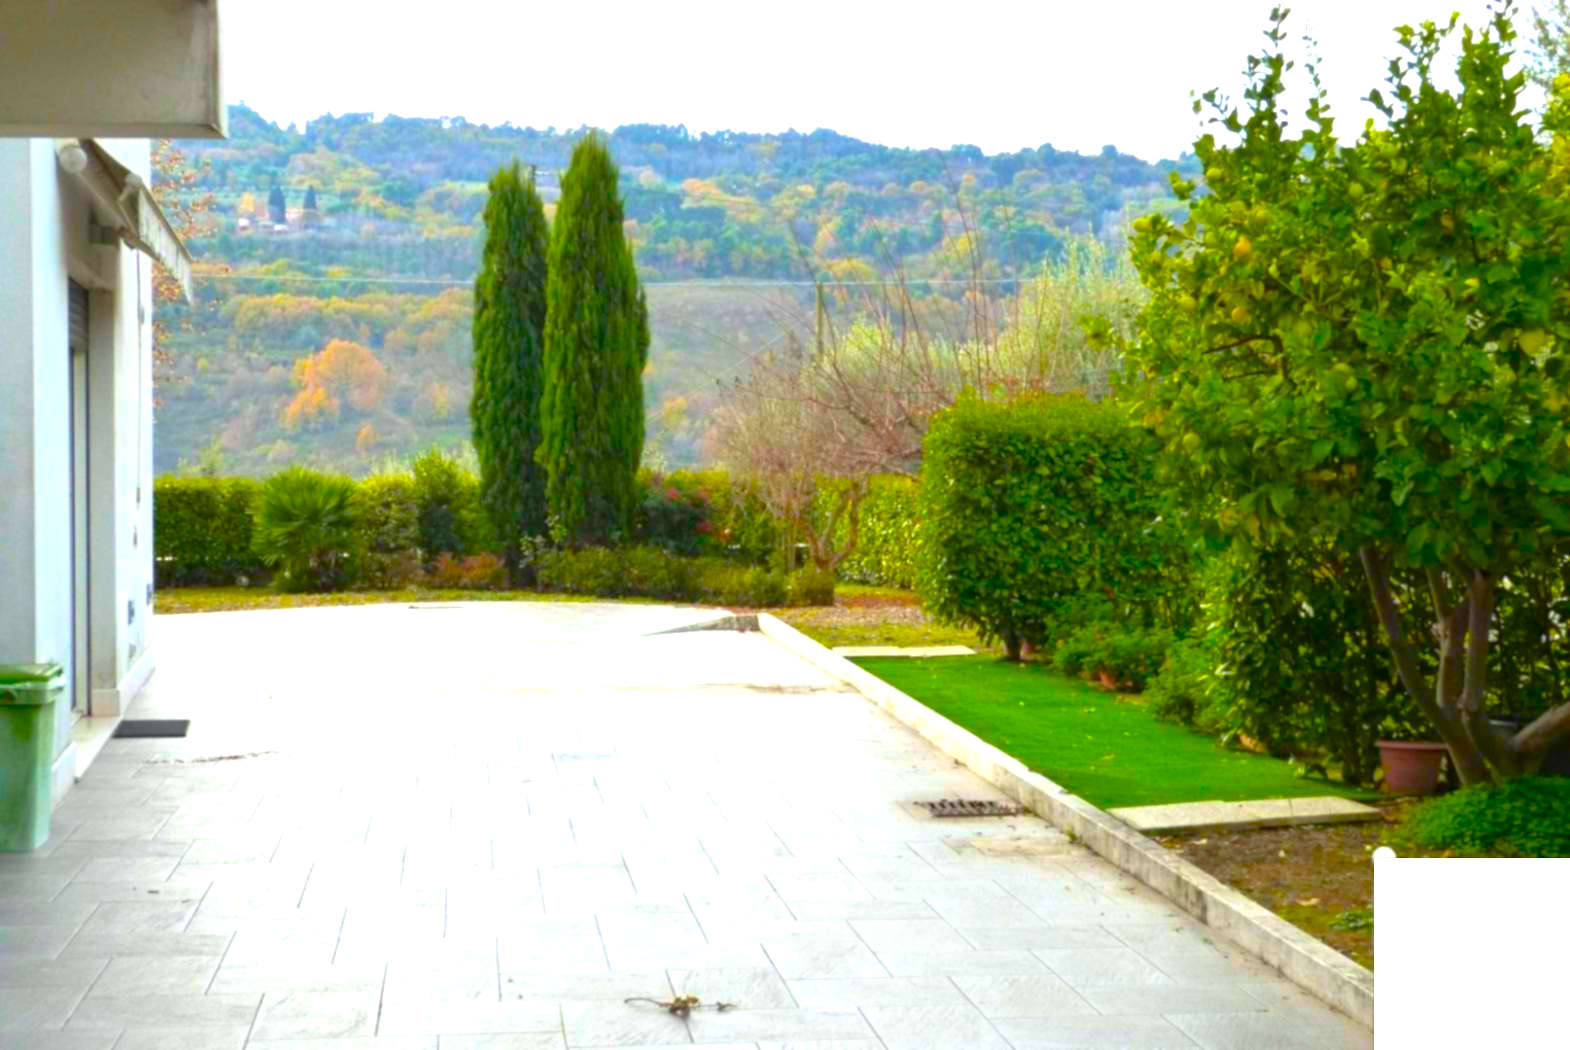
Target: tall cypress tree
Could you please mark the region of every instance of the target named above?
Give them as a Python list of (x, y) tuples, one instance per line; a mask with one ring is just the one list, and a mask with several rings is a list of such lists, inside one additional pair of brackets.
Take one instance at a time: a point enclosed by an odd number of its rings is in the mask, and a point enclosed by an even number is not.
[(525, 180), (516, 161), (492, 176), (484, 217), (486, 236), (481, 271), (476, 282), (473, 339), (474, 392), (471, 404), (473, 440), (481, 466), (481, 498), (512, 563), (521, 538), (546, 533), (545, 473), (535, 457), (541, 434), (543, 335), (546, 319), (548, 231), (543, 206), (531, 176)]
[(623, 229), (624, 214), (618, 188), (618, 173), (602, 137), (593, 133), (578, 143), (563, 179), (550, 241), (545, 338), (545, 382), (540, 459), (548, 474), (547, 499), (554, 534), (571, 544), (602, 543), (630, 534), (636, 498), (636, 475), (643, 442), (642, 372), (647, 355), (647, 312)]

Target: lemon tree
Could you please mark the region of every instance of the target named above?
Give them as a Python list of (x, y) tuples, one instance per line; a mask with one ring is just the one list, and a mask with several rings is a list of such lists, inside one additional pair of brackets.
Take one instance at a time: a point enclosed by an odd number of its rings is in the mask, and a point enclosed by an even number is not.
[[(1311, 56), (1305, 70), (1313, 86), (1297, 127), (1283, 111), (1285, 9), (1273, 12), (1266, 50), (1252, 57), (1242, 106), (1212, 91), (1194, 102), (1215, 130), (1196, 141), (1206, 188), (1172, 179), (1190, 209), (1182, 226), (1156, 215), (1135, 222), (1132, 257), (1152, 297), (1126, 353), (1124, 389), (1138, 420), (1162, 440), (1171, 477), (1208, 507), (1208, 527), (1245, 551), (1308, 538), (1329, 539), (1357, 553), (1364, 578), (1345, 583), (1366, 590), (1377, 607), (1402, 682), (1448, 746), (1465, 781), (1481, 782), (1530, 773), (1548, 747), (1570, 731), (1570, 704), (1550, 711), (1511, 736), (1492, 729), (1483, 709), (1498, 582), (1570, 538), (1570, 188), (1570, 78), (1560, 77), (1537, 127), (1519, 104), (1523, 75), (1511, 71), (1514, 34), (1508, 5), (1480, 30), (1430, 22), (1397, 30), (1403, 55), (1390, 63), (1388, 83), (1368, 96), (1385, 116), (1341, 142)], [(1433, 624), (1427, 637), (1404, 633), (1393, 570), (1417, 569), (1428, 584), (1422, 612)], [(1439, 82), (1441, 48), (1459, 35), (1454, 87)], [(1431, 675), (1420, 658), (1422, 645), (1434, 647)]]

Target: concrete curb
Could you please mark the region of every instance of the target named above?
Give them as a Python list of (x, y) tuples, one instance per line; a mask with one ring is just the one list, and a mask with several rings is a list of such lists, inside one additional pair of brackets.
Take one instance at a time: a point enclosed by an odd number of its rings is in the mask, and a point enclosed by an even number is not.
[(760, 632), (828, 674), (848, 684), (1032, 812), (1079, 839), (1088, 848), (1164, 896), (1246, 952), (1256, 956), (1309, 993), (1371, 1029), (1374, 1022), (1374, 974), (1122, 822), (1046, 778), (769, 614), (758, 616)]

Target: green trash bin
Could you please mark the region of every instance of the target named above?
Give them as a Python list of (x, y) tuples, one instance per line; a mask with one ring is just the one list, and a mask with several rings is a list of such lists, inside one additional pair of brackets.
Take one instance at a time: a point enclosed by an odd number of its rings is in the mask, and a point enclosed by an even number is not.
[(30, 851), (41, 846), (48, 837), (52, 807), (51, 769), (53, 764), (56, 714), (55, 704), (64, 688), (63, 668), (55, 664), (0, 665), (0, 852)]

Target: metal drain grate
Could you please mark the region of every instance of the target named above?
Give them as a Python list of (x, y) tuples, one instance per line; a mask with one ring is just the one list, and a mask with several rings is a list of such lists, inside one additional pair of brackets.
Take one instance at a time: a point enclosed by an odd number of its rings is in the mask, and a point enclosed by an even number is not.
[(989, 817), (1004, 817), (1021, 815), (1024, 811), (1021, 806), (988, 800), (947, 799), (931, 802), (916, 802), (915, 804), (926, 809), (936, 818)]

